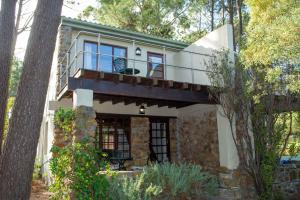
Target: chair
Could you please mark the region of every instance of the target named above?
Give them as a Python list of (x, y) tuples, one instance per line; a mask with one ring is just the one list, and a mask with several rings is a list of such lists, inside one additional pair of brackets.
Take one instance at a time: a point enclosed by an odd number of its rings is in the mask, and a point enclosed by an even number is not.
[(125, 70), (127, 67), (127, 63), (125, 58), (115, 58), (113, 62), (113, 67), (115, 72), (119, 73), (123, 71), (125, 71)]

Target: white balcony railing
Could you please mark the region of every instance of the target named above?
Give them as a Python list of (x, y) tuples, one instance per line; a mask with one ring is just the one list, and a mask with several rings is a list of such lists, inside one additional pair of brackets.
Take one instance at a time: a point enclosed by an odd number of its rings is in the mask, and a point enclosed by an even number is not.
[[(161, 46), (155, 46), (160, 48), (163, 56), (163, 62), (156, 63), (155, 61), (151, 61), (147, 59), (141, 59), (135, 55), (135, 52), (126, 52), (133, 56), (129, 57), (122, 57), (103, 53), (99, 51), (102, 37), (109, 38), (115, 38), (119, 41), (124, 40), (130, 44), (132, 48), (127, 48), (135, 51), (135, 41), (87, 32), (79, 32), (78, 34), (72, 42), (69, 48), (63, 57), (59, 61), (59, 84), (58, 91), (62, 90), (67, 84), (67, 77), (72, 77), (80, 69), (84, 69), (114, 73), (119, 73), (128, 75), (162, 79), (167, 80), (200, 84), (202, 79), (207, 79), (206, 61), (212, 57), (212, 55), (184, 50), (167, 49)], [(84, 40), (78, 40), (82, 35), (97, 38), (98, 50), (97, 52), (87, 51), (84, 50), (82, 42)], [(111, 58), (112, 62), (107, 66), (100, 60), (104, 58)], [(172, 57), (168, 55), (167, 51), (173, 51)], [(153, 45), (144, 43), (143, 46), (149, 46)], [(108, 67), (112, 69), (107, 71)], [(166, 59), (167, 55), (169, 59)]]

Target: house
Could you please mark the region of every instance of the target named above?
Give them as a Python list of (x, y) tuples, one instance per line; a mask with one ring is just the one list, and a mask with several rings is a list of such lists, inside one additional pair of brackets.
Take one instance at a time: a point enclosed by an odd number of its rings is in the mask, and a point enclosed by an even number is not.
[(216, 50), (226, 49), (233, 50), (232, 26), (225, 25), (208, 34), (192, 44), (181, 42), (108, 26), (62, 17), (54, 57), (38, 149), (38, 158), (43, 164), (43, 172), (49, 174), (48, 162), (51, 157), (50, 149), (55, 139), (55, 130), (53, 122), (54, 113), (59, 107), (72, 108), (82, 107), (89, 108), (84, 111), (92, 113), (86, 121), (95, 120), (96, 124), (96, 139), (100, 149), (108, 153), (113, 167), (129, 170), (147, 165), (150, 161), (165, 162), (191, 162), (200, 165), (224, 178), (232, 178), (232, 172), (238, 168), (238, 158), (227, 119), (223, 116), (220, 107), (210, 96), (208, 88), (211, 84), (208, 77), (207, 65)]

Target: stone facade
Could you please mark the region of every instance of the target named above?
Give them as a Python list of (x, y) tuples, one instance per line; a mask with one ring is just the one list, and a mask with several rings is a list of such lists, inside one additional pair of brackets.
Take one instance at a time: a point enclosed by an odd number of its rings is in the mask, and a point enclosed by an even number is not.
[[(65, 68), (67, 65), (67, 60), (65, 56), (67, 52), (71, 45), (72, 41), (72, 28), (68, 26), (61, 26), (59, 27), (58, 38), (58, 47), (57, 45), (58, 51), (58, 57), (57, 74), (56, 76), (58, 81), (57, 84), (56, 88), (57, 92), (61, 89), (61, 87), (60, 89), (62, 83), (60, 81), (61, 70), (65, 70)], [(61, 63), (63, 64), (62, 67), (58, 65)], [(66, 81), (66, 79), (63, 79), (62, 82)]]
[(149, 119), (146, 117), (131, 117), (131, 156), (133, 159), (132, 161), (126, 162), (126, 167), (129, 168), (132, 166), (143, 166), (147, 165), (147, 161), (150, 153), (149, 146), (149, 128), (150, 130)]
[(299, 199), (300, 195), (300, 163), (296, 164), (291, 164), (283, 165), (279, 167), (277, 177), (274, 184), (274, 188), (279, 192), (287, 199)]
[(90, 142), (94, 142), (93, 139), (95, 137), (95, 133), (97, 125), (97, 123), (95, 119), (96, 118), (96, 114), (92, 107), (80, 106), (75, 109), (75, 119), (74, 121), (72, 134), (67, 135), (66, 133), (65, 133), (60, 129), (56, 127), (54, 130), (54, 136), (53, 145), (59, 147), (65, 147), (65, 146), (74, 142), (78, 142), (84, 138), (89, 138)]
[(172, 162), (176, 162), (176, 163), (180, 161), (179, 156), (180, 158), (178, 147), (179, 143), (178, 142), (179, 138), (178, 125), (179, 122), (178, 119), (174, 118), (170, 118), (169, 120), (169, 124), (170, 148), (170, 157)]
[(95, 135), (97, 126), (96, 118), (96, 114), (93, 108), (85, 106), (80, 106), (75, 108), (75, 116), (73, 132), (72, 131), (73, 138), (73, 142), (77, 142), (85, 138), (87, 138), (91, 141), (89, 142), (94, 142)]
[(220, 165), (219, 160), (218, 135), (217, 120), (216, 114), (216, 110), (213, 109), (202, 113), (190, 115), (187, 113), (182, 116), (181, 121), (181, 125), (179, 128), (180, 136), (179, 140), (181, 161), (189, 162), (200, 165), (212, 172), (216, 172)]

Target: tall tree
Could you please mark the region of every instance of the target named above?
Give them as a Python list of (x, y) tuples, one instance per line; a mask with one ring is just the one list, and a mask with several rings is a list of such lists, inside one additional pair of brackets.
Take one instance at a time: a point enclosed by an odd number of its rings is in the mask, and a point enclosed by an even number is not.
[(183, 27), (184, 29), (187, 25), (187, 18), (186, 12), (189, 6), (192, 1), (188, 0), (183, 1), (175, 0), (164, 0), (160, 1), (154, 0), (97, 0), (100, 6), (98, 7), (88, 7), (83, 13), (80, 17), (88, 17), (92, 16), (95, 20), (101, 23), (111, 25), (118, 27), (150, 34), (170, 38), (175, 36), (175, 27), (179, 28)]
[(1, 0), (0, 23), (0, 72), (1, 76), (0, 83), (0, 156), (1, 154), (2, 146), (2, 142), (4, 131), (5, 114), (7, 103), (8, 96), (9, 74), (12, 57), (11, 53), (14, 28), (15, 16), (16, 0)]
[(210, 0), (210, 15), (211, 19), (209, 20), (211, 20), (210, 25), (211, 23), (211, 31), (215, 30), (214, 29), (215, 20), (214, 22), (215, 8), (215, 0)]
[[(18, 7), (16, 15), (15, 25), (14, 28), (12, 44), (12, 48), (11, 53), (13, 57), (16, 45), (18, 35), (19, 35), (25, 31), (30, 29), (30, 27), (33, 17), (33, 12), (30, 12), (25, 14), (23, 10), (24, 6), (32, 0), (26, 0), (28, 1), (22, 0), (18, 0)], [(25, 18), (24, 22), (22, 25), (21, 22), (21, 18)], [(27, 15), (27, 17), (24, 16)]]
[(25, 55), (23, 67), (23, 71), (9, 126), (8, 135), (3, 149), (4, 149), (0, 162), (0, 199), (29, 199), (30, 195), (32, 175), (37, 146), (45, 101), (54, 49), (58, 27), (60, 20), (61, 9), (63, 4), (63, 0), (39, 0), (36, 9), (28, 44)]

